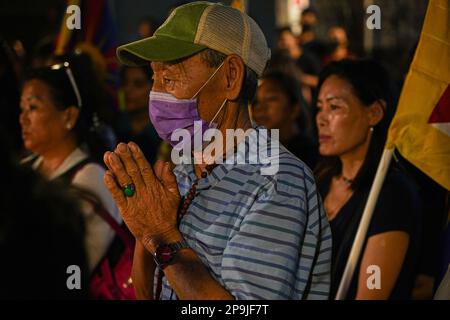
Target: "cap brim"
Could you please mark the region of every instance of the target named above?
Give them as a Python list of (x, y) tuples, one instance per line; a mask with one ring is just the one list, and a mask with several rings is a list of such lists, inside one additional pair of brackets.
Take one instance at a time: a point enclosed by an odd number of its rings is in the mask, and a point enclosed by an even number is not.
[(150, 61), (171, 61), (190, 56), (207, 48), (206, 46), (196, 44), (163, 36), (154, 36), (140, 40), (121, 46), (117, 48), (117, 57), (121, 63), (130, 66), (138, 66), (147, 64)]

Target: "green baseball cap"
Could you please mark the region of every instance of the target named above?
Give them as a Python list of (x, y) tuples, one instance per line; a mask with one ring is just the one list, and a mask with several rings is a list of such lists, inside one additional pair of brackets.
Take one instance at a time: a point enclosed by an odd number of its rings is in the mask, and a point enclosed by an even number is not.
[(259, 75), (261, 75), (270, 56), (270, 52), (264, 35), (254, 20), (244, 13), (231, 7), (209, 2), (193, 2), (176, 8), (159, 28), (155, 32), (153, 36), (118, 47), (117, 54), (119, 61), (123, 64), (133, 66), (143, 65), (151, 61), (171, 61), (190, 56), (208, 48), (227, 54), (237, 54), (243, 59), (244, 63)]

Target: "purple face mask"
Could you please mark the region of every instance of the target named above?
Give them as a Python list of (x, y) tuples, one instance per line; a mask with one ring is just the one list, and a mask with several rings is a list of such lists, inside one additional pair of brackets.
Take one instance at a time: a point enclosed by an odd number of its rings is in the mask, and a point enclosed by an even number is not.
[[(170, 94), (161, 92), (151, 91), (149, 97), (149, 111), (150, 119), (159, 136), (165, 141), (179, 149), (183, 149), (183, 140), (176, 139), (172, 140), (172, 136), (177, 130), (184, 129), (188, 131), (191, 137), (191, 146), (194, 146), (194, 136), (200, 133), (202, 137), (207, 129), (217, 127), (213, 122), (225, 104), (226, 99), (213, 118), (209, 123), (200, 118), (197, 107), (197, 101), (196, 97), (199, 93), (213, 77), (223, 64), (222, 63), (196, 93), (192, 99), (179, 99)], [(195, 131), (201, 128), (201, 133)], [(193, 125), (196, 121), (196, 126)]]

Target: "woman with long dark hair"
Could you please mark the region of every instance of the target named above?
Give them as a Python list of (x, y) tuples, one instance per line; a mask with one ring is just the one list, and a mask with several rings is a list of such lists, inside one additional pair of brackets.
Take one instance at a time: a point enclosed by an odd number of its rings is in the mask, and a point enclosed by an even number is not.
[[(324, 158), (316, 169), (316, 176), (326, 212), (332, 228), (333, 243), (332, 298), (336, 294), (350, 251), (376, 170), (385, 145), (388, 129), (395, 110), (389, 78), (385, 70), (375, 62), (367, 60), (331, 62), (322, 72), (319, 78), (316, 119), (319, 137), (319, 152)], [(415, 271), (414, 267), (418, 254), (419, 233), (417, 223), (420, 213), (420, 204), (415, 182), (394, 163), (389, 170), (381, 191), (366, 238), (365, 244), (347, 295), (347, 299), (409, 299), (413, 287)]]

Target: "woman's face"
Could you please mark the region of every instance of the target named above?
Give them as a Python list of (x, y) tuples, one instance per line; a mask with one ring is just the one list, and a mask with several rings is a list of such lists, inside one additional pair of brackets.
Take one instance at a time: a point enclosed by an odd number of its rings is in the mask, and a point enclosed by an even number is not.
[(38, 154), (42, 154), (57, 147), (64, 142), (70, 131), (67, 127), (69, 124), (72, 128), (74, 124), (69, 123), (67, 112), (58, 110), (52, 100), (49, 86), (45, 83), (39, 80), (31, 80), (26, 82), (23, 88), (21, 98), (21, 111), (19, 119), (22, 131), (22, 136), (24, 143), (26, 149)]
[(352, 86), (346, 81), (334, 75), (332, 75), (325, 80), (320, 90), (317, 104), (318, 112), (316, 118), (319, 136), (319, 150), (321, 155), (326, 156), (340, 156), (353, 151), (357, 149), (368, 141), (371, 124), (373, 120), (369, 114), (371, 108), (364, 106), (354, 94)]
[(152, 87), (152, 83), (140, 68), (134, 68), (130, 67), (125, 70), (124, 75), (123, 89), (125, 94), (126, 110), (129, 112), (145, 109), (148, 107), (148, 101), (149, 93)]
[(292, 125), (292, 122), (298, 114), (294, 114), (297, 108), (291, 105), (287, 95), (277, 82), (267, 79), (261, 82), (257, 89), (255, 103), (254, 101), (253, 115), (257, 124), (264, 126), (269, 129), (281, 129), (287, 125)]

